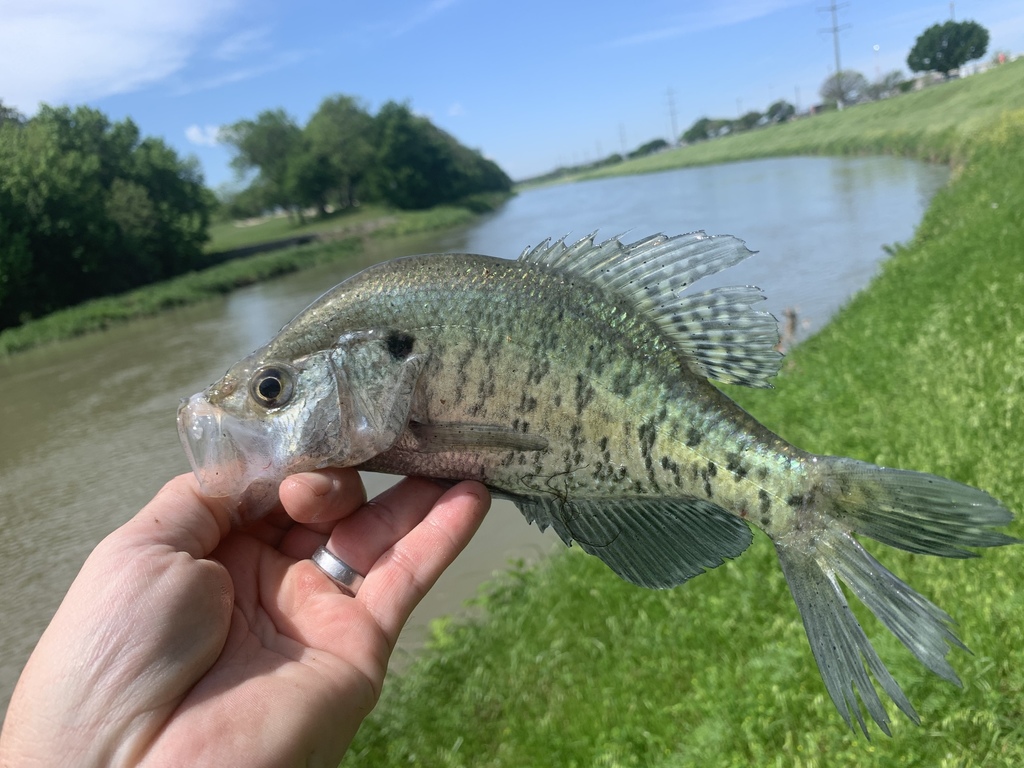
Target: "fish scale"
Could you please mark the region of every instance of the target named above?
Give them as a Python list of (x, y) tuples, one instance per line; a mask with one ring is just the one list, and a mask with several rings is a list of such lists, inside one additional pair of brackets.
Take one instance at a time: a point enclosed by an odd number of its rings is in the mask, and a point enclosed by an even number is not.
[(403, 258), (370, 268), (335, 287), (301, 313), (270, 342), (233, 366), (221, 381), (183, 403), (178, 413), (181, 439), (205, 493), (236, 497), (236, 521), (242, 525), (273, 509), (281, 479), (297, 472), (339, 465), (451, 481), (475, 478), (517, 505), (526, 518), (604, 561), (619, 576), (642, 587), (670, 588), (742, 554), (751, 541), (750, 524), (761, 528), (773, 542), (827, 690), (846, 722), (868, 731), (865, 714), (887, 734), (889, 719), (878, 688), (916, 723), (918, 716), (849, 609), (844, 584), (928, 669), (952, 682), (957, 677), (946, 657), (950, 647), (962, 647), (946, 614), (891, 573), (859, 544), (857, 534), (915, 553), (968, 558), (974, 548), (1015, 543), (998, 529), (1012, 519), (1007, 509), (984, 491), (935, 476), (803, 452), (767, 429), (723, 394), (710, 380), (765, 388), (779, 367), (775, 318), (753, 308), (763, 297), (750, 285), (693, 291), (692, 284), (752, 255), (737, 238), (696, 233), (674, 237), (656, 235), (627, 245), (618, 239), (544, 242), (511, 261), (470, 254), (438, 254)]

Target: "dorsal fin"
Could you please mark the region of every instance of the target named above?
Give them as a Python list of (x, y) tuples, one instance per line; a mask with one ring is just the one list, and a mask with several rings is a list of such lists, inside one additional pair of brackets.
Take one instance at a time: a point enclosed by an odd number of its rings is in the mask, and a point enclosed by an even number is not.
[(775, 348), (779, 340), (777, 321), (770, 313), (752, 309), (752, 305), (765, 299), (758, 288), (750, 286), (723, 287), (683, 296), (683, 291), (698, 280), (736, 264), (753, 254), (741, 240), (728, 235), (710, 237), (702, 231), (671, 237), (658, 234), (627, 245), (615, 238), (596, 244), (593, 234), (567, 246), (564, 238), (552, 243), (548, 239), (532, 249), (525, 249), (518, 259), (586, 279), (629, 300), (650, 318), (686, 356), (693, 371), (716, 381), (756, 387), (770, 387), (769, 380), (777, 373), (781, 357)]

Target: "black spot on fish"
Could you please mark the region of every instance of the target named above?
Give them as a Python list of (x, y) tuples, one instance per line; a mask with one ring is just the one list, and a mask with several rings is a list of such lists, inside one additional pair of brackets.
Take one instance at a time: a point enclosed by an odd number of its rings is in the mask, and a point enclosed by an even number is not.
[(534, 411), (537, 406), (537, 401), (535, 397), (529, 396), (525, 391), (521, 396), (521, 400), (519, 406), (519, 411), (521, 412), (528, 413)]
[(585, 441), (582, 435), (582, 427), (579, 423), (575, 423), (570, 428), (569, 439), (571, 447), (578, 451), (583, 445)]
[(412, 352), (414, 347), (415, 339), (412, 335), (396, 330), (392, 330), (387, 334), (386, 343), (388, 351), (394, 360), (402, 360), (408, 357)]
[(758, 480), (763, 481), (768, 478), (769, 472), (768, 467), (760, 466), (755, 470), (755, 474)]
[(690, 427), (687, 431), (685, 445), (690, 448), (695, 447), (702, 442), (703, 436), (701, 432), (694, 427)]
[(805, 498), (805, 496), (801, 494), (796, 494), (798, 495), (793, 495), (786, 499), (787, 505), (794, 508), (803, 506)]
[(715, 477), (717, 474), (717, 465), (713, 462), (708, 462), (707, 472), (710, 477)]
[(593, 399), (595, 395), (594, 389), (582, 374), (577, 374), (575, 392), (575, 401), (576, 415), (581, 416), (583, 412)]
[(604, 452), (608, 449), (608, 436), (604, 436), (600, 438), (598, 445), (599, 451)]
[(758, 493), (760, 512), (763, 520), (766, 518), (771, 508), (771, 498), (767, 491), (761, 489)]
[(707, 497), (710, 498), (713, 496), (713, 492), (709, 476), (707, 469), (700, 470), (700, 475), (703, 481), (703, 485), (704, 491)]
[(610, 378), (610, 390), (616, 395), (620, 397), (628, 397), (637, 385), (636, 377), (631, 369), (628, 365), (620, 365)]
[(673, 474), (674, 483), (678, 488), (682, 483), (682, 479), (679, 464), (666, 456), (662, 456), (661, 465), (664, 470), (669, 471)]
[(727, 460), (726, 469), (733, 473), (734, 477), (737, 481), (741, 480), (747, 475), (749, 470), (742, 462), (739, 454), (730, 453), (726, 455)]
[(650, 475), (652, 471), (653, 463), (652, 453), (657, 434), (656, 423), (654, 420), (645, 422), (639, 426), (638, 431), (639, 448), (644, 461), (645, 467)]
[(554, 406), (557, 408), (561, 406), (562, 397), (560, 393), (555, 393), (553, 400)]

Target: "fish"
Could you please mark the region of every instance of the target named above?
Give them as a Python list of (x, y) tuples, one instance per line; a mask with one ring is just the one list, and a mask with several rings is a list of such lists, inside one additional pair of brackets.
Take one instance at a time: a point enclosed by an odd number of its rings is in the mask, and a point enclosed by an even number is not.
[(845, 594), (856, 596), (932, 673), (959, 685), (948, 651), (966, 648), (954, 631), (952, 617), (894, 575), (861, 545), (861, 536), (913, 553), (955, 558), (975, 557), (974, 550), (1018, 542), (1000, 530), (1013, 519), (1009, 509), (983, 490), (933, 475), (803, 451), (772, 432), (730, 399), (715, 383), (769, 388), (781, 362), (777, 321), (756, 305), (765, 298), (758, 287), (741, 285), (695, 290), (693, 284), (747, 259), (753, 253), (740, 238), (700, 231), (676, 236), (654, 235), (628, 244), (621, 238), (542, 241), (513, 260), (473, 254), (429, 254), (398, 258), (369, 268), (337, 285), (301, 312), (270, 341), (231, 367), (222, 379), (182, 402), (178, 414), (179, 435), (204, 494), (234, 498), (238, 524), (259, 518), (276, 502), (279, 483), (290, 474), (328, 467), (347, 467), (454, 482), (473, 478), (516, 505), (528, 521), (599, 558), (618, 576), (643, 588), (671, 588), (741, 555), (752, 542), (752, 526), (763, 530), (774, 546), (826, 689), (847, 725), (870, 734), (865, 714), (887, 735), (890, 722), (881, 692), (916, 724), (921, 719), (854, 616)]

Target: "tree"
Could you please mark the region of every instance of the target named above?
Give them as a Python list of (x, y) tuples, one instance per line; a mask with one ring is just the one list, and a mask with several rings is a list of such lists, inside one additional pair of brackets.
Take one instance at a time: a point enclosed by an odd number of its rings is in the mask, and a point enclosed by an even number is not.
[(344, 207), (356, 204), (359, 199), (378, 199), (400, 208), (423, 208), (443, 203), (454, 203), (481, 192), (508, 192), (513, 183), (497, 165), (461, 143), (423, 117), (415, 115), (406, 103), (387, 102), (373, 118), (356, 99), (344, 95), (325, 99), (305, 127), (300, 127), (282, 110), (265, 110), (254, 120), (243, 120), (225, 128), (223, 135), (236, 152), (231, 164), (241, 173), (252, 173), (248, 190), (232, 193), (227, 207), (250, 216), (255, 205), (283, 207), (300, 214), (304, 207), (315, 206), (323, 213), (330, 202)]
[(288, 184), (296, 178), (294, 170), (289, 175), (289, 165), (304, 151), (302, 130), (282, 109), (262, 111), (255, 120), (241, 120), (225, 128), (222, 134), (224, 142), (234, 146), (236, 153), (230, 164), (241, 174), (254, 171), (258, 174), (258, 183), (264, 191), (269, 207), (279, 206), (291, 210), (299, 206)]
[(304, 132), (311, 155), (330, 170), (324, 197), (330, 197), (341, 206), (351, 206), (357, 203), (359, 186), (364, 182), (370, 169), (374, 154), (373, 136), (374, 124), (373, 118), (361, 103), (352, 97), (340, 95), (324, 100), (305, 127)]
[(183, 161), (159, 139), (143, 138), (130, 119), (115, 123), (93, 108), (43, 107), (33, 119), (0, 121), (0, 328), (90, 298), (116, 292), (191, 269), (201, 257), (211, 202), (194, 161)]
[(829, 76), (823, 83), (819, 91), (820, 96), (827, 102), (833, 102), (840, 106), (858, 103), (865, 98), (868, 87), (868, 82), (864, 75), (858, 72), (850, 70), (844, 70), (836, 74)]
[(414, 115), (407, 104), (400, 104), (392, 101), (384, 105), (375, 118), (375, 153), (371, 184), (377, 195), (390, 204), (400, 208), (415, 209), (456, 202), (471, 195), (487, 192), (505, 192), (511, 189), (511, 179), (493, 162), (483, 157), (479, 152), (463, 146), (453, 137), (435, 126), (428, 119)]
[(763, 115), (755, 110), (746, 113), (735, 122), (736, 130), (750, 130), (757, 126), (762, 119)]
[(707, 117), (702, 117), (693, 123), (691, 127), (685, 131), (682, 137), (686, 143), (694, 143), (711, 138), (710, 131), (711, 119)]
[(897, 91), (904, 81), (904, 74), (899, 70), (892, 70), (878, 80), (868, 85), (865, 95), (874, 100), (889, 97)]
[(775, 123), (785, 122), (792, 118), (796, 112), (796, 108), (791, 104), (784, 100), (779, 100), (770, 105), (766, 113), (766, 116), (770, 122)]
[(907, 59), (907, 63), (911, 71), (918, 72), (934, 71), (944, 73), (948, 73), (958, 69), (967, 62), (984, 56), (989, 42), (988, 30), (974, 21), (966, 21), (960, 22), (948, 21), (943, 24), (937, 24), (925, 30), (917, 39)]
[(25, 117), (19, 111), (14, 108), (6, 106), (3, 103), (0, 99), (0, 124), (7, 122), (12, 122), (20, 125), (25, 122)]
[(659, 138), (647, 142), (637, 148), (628, 154), (629, 159), (637, 158), (656, 153), (668, 148), (669, 144), (666, 140)]

